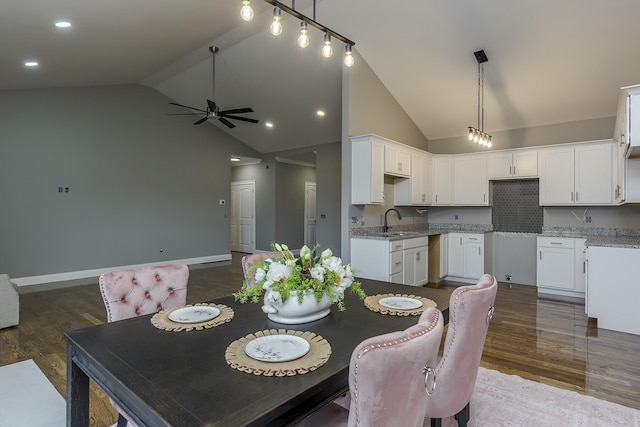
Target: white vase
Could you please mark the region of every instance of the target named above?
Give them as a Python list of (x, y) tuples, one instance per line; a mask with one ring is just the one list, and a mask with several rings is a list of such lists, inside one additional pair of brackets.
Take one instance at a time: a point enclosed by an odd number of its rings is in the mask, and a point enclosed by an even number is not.
[(330, 313), (330, 309), (332, 302), (330, 298), (324, 293), (322, 299), (318, 302), (313, 291), (306, 291), (301, 302), (298, 301), (298, 296), (297, 291), (292, 291), (286, 301), (282, 303), (282, 298), (278, 292), (267, 290), (264, 297), (264, 303), (262, 310), (267, 314), (269, 319), (275, 322), (286, 324), (296, 324), (305, 323), (317, 320), (326, 316)]

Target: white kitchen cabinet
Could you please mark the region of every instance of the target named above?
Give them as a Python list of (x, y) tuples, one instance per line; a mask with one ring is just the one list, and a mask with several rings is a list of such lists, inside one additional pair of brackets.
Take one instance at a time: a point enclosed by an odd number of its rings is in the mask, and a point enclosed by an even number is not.
[(563, 146), (559, 148), (548, 148), (540, 151), (540, 205), (609, 205), (614, 204), (614, 154), (615, 145), (611, 142), (605, 142)]
[(453, 205), (454, 175), (454, 157), (450, 156), (434, 156), (432, 160), (433, 171), (432, 180), (432, 205)]
[(588, 268), (587, 313), (589, 317), (597, 318), (598, 327), (633, 334), (640, 334), (640, 285), (640, 249), (629, 248), (599, 247), (592, 246), (588, 247)]
[(388, 175), (402, 177), (409, 177), (411, 173), (411, 153), (408, 148), (400, 144), (389, 141), (385, 141), (385, 148), (384, 173)]
[(616, 140), (620, 136), (622, 136), (619, 141), (623, 143), (625, 151), (625, 156), (629, 158), (640, 158), (640, 85), (634, 85), (621, 88), (616, 124), (615, 128)]
[(448, 276), (476, 280), (484, 273), (484, 234), (460, 233), (449, 233), (448, 244), (448, 252), (447, 256), (448, 262)]
[(509, 150), (505, 151), (491, 153), (487, 155), (487, 168), (489, 180), (518, 178), (533, 178), (538, 177), (538, 154), (536, 150)]
[(488, 205), (488, 184), (486, 166), (486, 154), (480, 154), (456, 156), (454, 160), (454, 205), (460, 205), (484, 206)]
[(394, 241), (360, 238), (351, 238), (351, 260), (350, 264), (356, 276), (376, 280), (387, 281), (395, 283), (419, 286), (427, 283), (428, 273), (428, 237), (417, 237), (408, 239)]
[(539, 293), (547, 293), (568, 296), (583, 296), (585, 288), (585, 239), (573, 238), (537, 237), (537, 284)]
[(413, 205), (418, 206), (422, 206), (431, 204), (431, 170), (432, 160), (430, 155), (425, 152), (416, 150), (411, 153), (411, 175), (409, 179), (398, 179), (394, 184), (394, 205), (399, 206)]
[(368, 135), (352, 138), (352, 204), (384, 204), (384, 163), (385, 147), (384, 140), (373, 135)]

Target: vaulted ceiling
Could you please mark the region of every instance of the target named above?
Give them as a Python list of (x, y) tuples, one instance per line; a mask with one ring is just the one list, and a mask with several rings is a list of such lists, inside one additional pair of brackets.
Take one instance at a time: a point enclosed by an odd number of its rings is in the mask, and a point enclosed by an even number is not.
[[(336, 54), (328, 61), (319, 56), (322, 34), (311, 28), (312, 45), (303, 51), (295, 46), (298, 21), (283, 14), (284, 33), (276, 39), (267, 30), (273, 7), (262, 0), (251, 1), (257, 17), (248, 24), (239, 18), (240, 0), (109, 0), (58, 0), (0, 0), (0, 90), (13, 89), (142, 83), (156, 88), (177, 102), (202, 108), (213, 91), (210, 44), (220, 46), (216, 69), (216, 101), (225, 109), (251, 106), (256, 113), (246, 115), (261, 120), (259, 125), (240, 123), (230, 131), (217, 122), (202, 125), (218, 126), (262, 153), (340, 140), (341, 46), (334, 40)], [(532, 2), (505, 0), (476, 1), (416, 0), (389, 2), (358, 0), (318, 0), (315, 20), (355, 41), (358, 51), (429, 140), (462, 135), (477, 121), (477, 64), (473, 52), (484, 48), (490, 61), (485, 66), (485, 129), (491, 132), (616, 115), (619, 87), (640, 83), (640, 57), (636, 43), (640, 38), (640, 3), (636, 0), (539, 0)], [(297, 0), (296, 9), (311, 17), (312, 0)], [(58, 19), (72, 22), (72, 27), (63, 30), (53, 26)], [(166, 116), (190, 126), (194, 117)], [(33, 58), (40, 66), (28, 70), (22, 64)], [(322, 120), (314, 114), (319, 107), (328, 113)], [(167, 113), (185, 112), (167, 104)], [(270, 130), (262, 125), (268, 120), (275, 124)]]

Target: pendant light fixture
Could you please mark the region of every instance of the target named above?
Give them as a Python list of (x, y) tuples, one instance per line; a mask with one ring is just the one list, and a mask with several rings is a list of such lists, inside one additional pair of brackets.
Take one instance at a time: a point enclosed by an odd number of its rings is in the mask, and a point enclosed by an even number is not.
[(478, 123), (477, 127), (468, 126), (468, 140), (475, 142), (488, 148), (492, 148), (492, 136), (489, 134), (484, 132), (484, 63), (488, 62), (488, 59), (483, 49), (474, 53), (478, 63)]
[(281, 10), (280, 8), (276, 6), (273, 11), (273, 21), (270, 26), (270, 31), (274, 36), (278, 36), (282, 33), (281, 14)]
[[(333, 54), (332, 37), (345, 43), (345, 52), (343, 62), (345, 66), (350, 67), (354, 65), (355, 61), (352, 52), (352, 48), (356, 43), (316, 21), (316, 0), (313, 0), (313, 16), (310, 18), (299, 12), (295, 8), (295, 0), (291, 0), (291, 6), (288, 6), (276, 0), (263, 0), (266, 2), (275, 6), (273, 13), (273, 20), (270, 26), (270, 32), (275, 36), (280, 35), (283, 31), (281, 19), (281, 12), (283, 11), (300, 20), (300, 32), (297, 41), (298, 46), (305, 49), (310, 43), (310, 37), (308, 31), (308, 26), (312, 26), (324, 33), (324, 40), (321, 52), (322, 56), (329, 59)], [(245, 21), (249, 21), (253, 19), (254, 13), (249, 0), (242, 0), (241, 16)]]
[(254, 16), (254, 12), (250, 4), (250, 0), (242, 0), (242, 7), (240, 12), (241, 18), (245, 21), (250, 21), (252, 20)]

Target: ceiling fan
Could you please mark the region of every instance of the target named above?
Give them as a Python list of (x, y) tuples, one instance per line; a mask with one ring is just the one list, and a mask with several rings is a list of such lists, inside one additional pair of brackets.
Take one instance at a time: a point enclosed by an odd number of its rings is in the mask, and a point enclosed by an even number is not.
[[(260, 122), (256, 119), (239, 116), (235, 114), (249, 113), (253, 112), (253, 109), (248, 107), (228, 110), (220, 110), (220, 107), (212, 100), (208, 99), (206, 109), (202, 109), (181, 104), (173, 102), (168, 103), (170, 104), (201, 112), (202, 113), (174, 113), (168, 115), (199, 115), (203, 113), (206, 115), (194, 123), (194, 125), (198, 125), (206, 121), (211, 118), (215, 118), (229, 128), (233, 128), (237, 126), (227, 119), (249, 122), (250, 123), (256, 123)], [(210, 45), (210, 51), (212, 52), (213, 64), (213, 99), (215, 99), (215, 55), (219, 48)]]

